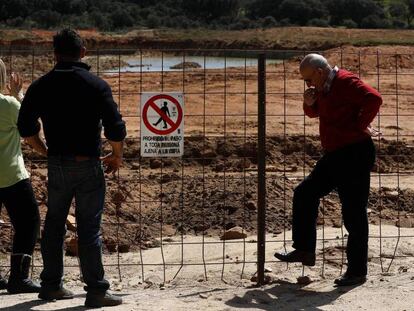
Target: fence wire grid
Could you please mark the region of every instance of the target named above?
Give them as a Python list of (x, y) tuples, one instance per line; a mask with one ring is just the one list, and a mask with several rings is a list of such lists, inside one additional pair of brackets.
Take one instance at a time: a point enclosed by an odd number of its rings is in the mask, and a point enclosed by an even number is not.
[[(286, 265), (275, 260), (267, 250), (289, 250), (290, 244), (292, 189), (308, 174), (322, 153), (318, 133), (318, 121), (305, 117), (302, 108), (302, 94), (306, 87), (298, 71), (299, 60), (309, 51), (193, 50), (91, 50), (84, 61), (92, 66), (91, 70), (109, 83), (127, 126), (128, 136), (125, 142), (124, 165), (115, 176), (107, 176), (106, 204), (102, 226), (104, 265), (116, 270), (120, 280), (131, 268), (144, 279), (155, 265), (161, 268), (163, 282), (176, 278), (185, 266), (200, 266), (204, 279), (208, 279), (210, 266), (219, 267), (222, 281), (230, 274), (229, 265), (238, 265), (240, 278), (246, 276), (246, 266), (259, 267), (259, 283), (263, 276), (264, 265)], [(377, 262), (381, 272), (390, 271), (395, 262), (414, 255), (400, 249), (401, 242), (413, 240), (414, 180), (414, 131), (411, 121), (414, 115), (414, 93), (411, 83), (414, 73), (414, 58), (408, 54), (387, 54), (375, 49), (339, 48), (323, 53), (331, 64), (350, 70), (381, 92), (384, 103), (372, 125), (381, 132), (381, 136), (374, 138), (377, 149), (377, 160), (371, 175), (371, 194), (368, 209), (370, 224), (375, 225), (370, 233), (370, 262)], [(185, 150), (182, 158), (141, 158), (140, 153), (140, 97), (143, 92), (183, 92), (185, 99)], [(318, 227), (317, 269), (323, 276), (328, 268), (340, 274), (346, 262), (345, 249), (347, 234), (343, 227), (338, 196), (333, 193), (321, 200)], [(26, 86), (53, 67), (53, 52), (45, 50), (9, 49), (0, 53), (10, 72), (21, 72)], [(26, 162), (40, 207), (43, 222), (46, 211), (46, 161), (23, 144)], [(12, 227), (3, 208), (1, 214), (1, 248), (5, 255), (11, 248)], [(76, 232), (68, 226), (66, 245), (67, 255), (76, 255)], [(228, 229), (239, 226), (244, 237), (236, 240), (219, 239)], [(77, 269), (76, 257), (65, 256), (65, 267)], [(35, 269), (42, 269), (38, 246), (33, 260)], [(9, 266), (3, 255), (1, 268), (7, 271)], [(171, 248), (179, 248), (178, 255), (171, 256)], [(159, 252), (159, 260), (154, 257), (150, 250)], [(250, 245), (257, 245), (257, 250), (251, 251)], [(104, 143), (104, 153), (111, 149)], [(197, 245), (197, 252), (187, 250)]]

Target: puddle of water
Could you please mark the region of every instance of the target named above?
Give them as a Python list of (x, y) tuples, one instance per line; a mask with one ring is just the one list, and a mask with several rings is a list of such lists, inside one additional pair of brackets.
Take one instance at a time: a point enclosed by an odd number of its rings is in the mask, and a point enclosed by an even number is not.
[[(181, 71), (184, 69), (178, 69), (170, 68), (184, 62), (193, 62), (200, 65), (199, 69), (222, 69), (232, 67), (244, 67), (257, 66), (257, 58), (217, 57), (191, 56), (181, 57), (183, 56), (168, 56), (164, 55), (164, 57), (157, 56), (149, 57), (142, 57), (142, 63), (140, 58), (134, 58), (126, 59), (126, 62), (130, 65), (121, 68), (121, 72), (143, 72), (176, 71)], [(281, 63), (281, 60), (273, 59), (265, 61), (269, 64)], [(192, 70), (189, 68), (185, 68), (185, 70)]]

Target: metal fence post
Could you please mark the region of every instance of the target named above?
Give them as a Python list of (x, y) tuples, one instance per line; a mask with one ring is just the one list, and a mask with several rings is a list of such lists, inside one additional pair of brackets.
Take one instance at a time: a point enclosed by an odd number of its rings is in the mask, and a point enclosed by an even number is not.
[(266, 59), (265, 54), (259, 54), (258, 61), (258, 151), (257, 155), (258, 165), (258, 195), (257, 199), (258, 209), (258, 224), (257, 235), (258, 233), (257, 246), (258, 249), (257, 254), (258, 280), (257, 278), (258, 285), (263, 285), (264, 283), (265, 248), (266, 218), (266, 178), (265, 174), (266, 166), (266, 102)]

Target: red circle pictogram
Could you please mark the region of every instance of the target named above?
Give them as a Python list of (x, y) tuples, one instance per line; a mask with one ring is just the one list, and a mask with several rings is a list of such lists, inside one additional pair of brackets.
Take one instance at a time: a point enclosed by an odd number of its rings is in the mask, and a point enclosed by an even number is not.
[[(180, 125), (182, 120), (183, 114), (181, 106), (177, 99), (169, 95), (165, 94), (158, 94), (148, 99), (143, 108), (142, 115), (143, 121), (148, 130), (156, 134), (161, 135), (166, 135), (171, 133), (175, 131)], [(175, 122), (169, 117), (156, 105), (155, 101), (161, 99), (165, 99), (174, 104), (177, 108), (177, 112), (178, 114), (177, 119)], [(149, 107), (155, 110), (171, 127), (165, 130), (160, 130), (154, 127), (148, 120), (148, 115), (147, 117)]]

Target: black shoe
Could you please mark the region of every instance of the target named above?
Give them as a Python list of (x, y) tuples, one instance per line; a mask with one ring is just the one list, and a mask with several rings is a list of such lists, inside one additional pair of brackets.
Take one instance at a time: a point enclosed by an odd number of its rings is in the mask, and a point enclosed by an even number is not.
[(122, 304), (122, 298), (117, 296), (115, 296), (107, 292), (98, 293), (94, 293), (88, 292), (86, 296), (85, 305), (87, 307), (97, 308), (107, 306), (116, 306)]
[(35, 282), (28, 278), (29, 279), (15, 279), (17, 280), (9, 279), (7, 290), (9, 294), (30, 293), (39, 293), (41, 288), (41, 286), (36, 282)]
[(307, 266), (314, 266), (315, 264), (315, 257), (316, 259), (315, 253), (307, 252), (299, 250), (294, 250), (294, 251), (284, 254), (275, 252), (274, 256), (278, 259), (285, 262), (299, 262)]
[(8, 289), (7, 288), (7, 280), (0, 276), (0, 290)]
[(360, 285), (366, 282), (367, 278), (366, 279), (366, 275), (353, 275), (347, 272), (339, 278), (335, 279), (334, 283), (338, 286), (345, 286)]
[(31, 255), (25, 254), (11, 254), (11, 267), (10, 274), (7, 286), (7, 290), (9, 294), (30, 293), (38, 293), (40, 290), (40, 285), (29, 278), (29, 274), (31, 262)]
[(46, 290), (42, 288), (39, 293), (38, 298), (42, 299), (43, 300), (52, 301), (57, 300), (70, 299), (74, 298), (74, 296), (73, 292), (62, 287), (62, 288), (55, 290)]

